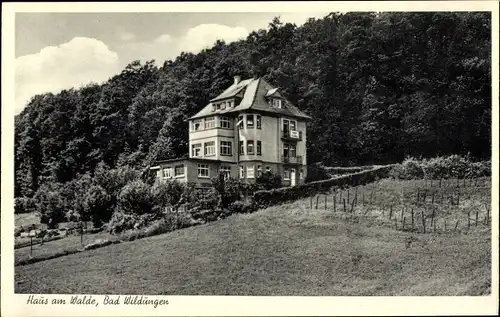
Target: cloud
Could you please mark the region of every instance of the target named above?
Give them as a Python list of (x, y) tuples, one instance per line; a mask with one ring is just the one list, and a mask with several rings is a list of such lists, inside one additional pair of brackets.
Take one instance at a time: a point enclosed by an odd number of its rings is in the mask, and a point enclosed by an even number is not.
[(155, 39), (155, 42), (158, 43), (171, 43), (173, 39), (172, 40), (172, 36), (168, 34), (163, 34), (161, 35)]
[(136, 37), (134, 33), (128, 32), (122, 32), (119, 36), (122, 41), (130, 41), (135, 39)]
[(195, 53), (205, 48), (211, 47), (217, 40), (223, 40), (227, 43), (248, 37), (249, 32), (246, 28), (239, 26), (233, 27), (217, 24), (200, 24), (188, 30), (185, 36), (181, 38), (178, 45), (180, 51), (186, 51)]
[(101, 83), (119, 71), (119, 59), (117, 53), (111, 51), (105, 43), (93, 38), (75, 37), (69, 42), (56, 46), (49, 46), (44, 48), (36, 54), (21, 56), (16, 59), (15, 90), (16, 101), (15, 108), (15, 113), (20, 113), (31, 97), (37, 94), (49, 92), (56, 93), (64, 89), (81, 86), (92, 82)]

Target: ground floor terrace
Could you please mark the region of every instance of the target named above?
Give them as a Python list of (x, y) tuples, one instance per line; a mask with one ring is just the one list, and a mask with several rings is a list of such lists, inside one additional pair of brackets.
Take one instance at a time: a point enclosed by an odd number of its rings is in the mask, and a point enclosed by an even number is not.
[(246, 182), (255, 182), (256, 178), (266, 172), (272, 172), (273, 174), (281, 176), (283, 186), (293, 186), (303, 183), (307, 175), (307, 169), (306, 165), (294, 164), (287, 164), (261, 161), (257, 160), (245, 161), (241, 161), (237, 163), (193, 158), (179, 158), (156, 162), (150, 169), (156, 173), (156, 180), (160, 182), (170, 180), (175, 180), (186, 183), (193, 183), (200, 187), (210, 187), (212, 178), (217, 176), (220, 172), (224, 173), (227, 178), (234, 178)]

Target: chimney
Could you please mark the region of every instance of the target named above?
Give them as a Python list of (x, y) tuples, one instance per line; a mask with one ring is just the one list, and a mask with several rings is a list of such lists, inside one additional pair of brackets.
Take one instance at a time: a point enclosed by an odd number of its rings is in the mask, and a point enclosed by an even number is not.
[(239, 76), (235, 76), (233, 77), (234, 79), (234, 85), (240, 84), (238, 83), (241, 81), (241, 77)]

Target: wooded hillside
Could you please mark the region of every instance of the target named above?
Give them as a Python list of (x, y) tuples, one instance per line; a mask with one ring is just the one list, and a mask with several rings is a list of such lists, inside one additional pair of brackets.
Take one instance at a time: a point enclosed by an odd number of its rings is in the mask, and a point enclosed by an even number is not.
[(314, 119), (308, 126), (308, 163), (322, 162), (326, 165), (361, 165), (401, 161), (406, 155), (429, 157), (440, 155), (469, 153), (475, 158), (490, 159), (491, 152), (491, 18), (489, 13), (447, 13), (362, 13), (332, 14), (322, 19), (312, 19), (300, 27), (274, 19), (266, 30), (254, 31), (244, 40), (229, 44), (219, 41), (211, 48), (197, 54), (185, 53), (159, 67), (152, 62), (134, 62), (104, 84), (35, 96), (15, 119), (15, 196), (32, 196), (41, 184), (48, 182), (67, 182), (82, 174), (91, 173), (101, 161), (111, 167), (127, 165), (144, 169), (153, 161), (187, 154), (188, 130), (186, 119), (204, 107), (208, 101), (230, 85), (235, 74), (243, 77), (262, 76), (273, 85), (281, 87), (288, 99)]

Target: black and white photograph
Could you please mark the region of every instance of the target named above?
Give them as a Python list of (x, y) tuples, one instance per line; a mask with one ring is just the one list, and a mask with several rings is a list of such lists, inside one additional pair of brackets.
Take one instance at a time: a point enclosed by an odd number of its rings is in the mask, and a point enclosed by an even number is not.
[[(309, 11), (286, 11), (295, 3), (275, 2), (269, 13), (264, 2), (247, 3), (248, 13), (232, 2), (233, 11), (216, 2), (210, 11), (140, 10), (121, 12), (119, 2), (109, 10), (76, 10), (31, 11), (26, 9), (13, 13), (11, 101), (2, 100), (2, 137), (9, 126), (11, 141), (2, 144), (2, 271), (11, 268), (8, 279), (2, 273), (2, 294), (8, 290), (28, 308), (17, 310), (15, 315), (36, 315), (38, 307), (46, 312), (65, 305), (67, 314), (82, 314), (79, 307), (93, 308), (93, 313), (119, 306), (122, 313), (143, 310), (141, 314), (167, 314), (179, 296), (302, 298), (450, 297), (459, 303), (461, 298), (488, 300), (498, 295), (498, 50), (498, 11), (491, 11), (491, 1), (477, 1), (479, 10), (427, 9), (413, 5), (414, 10), (382, 10), (373, 5), (340, 10), (333, 3), (319, 7), (312, 2)], [(476, 309), (498, 314), (498, 305)], [(233, 307), (231, 314), (248, 314)]]

